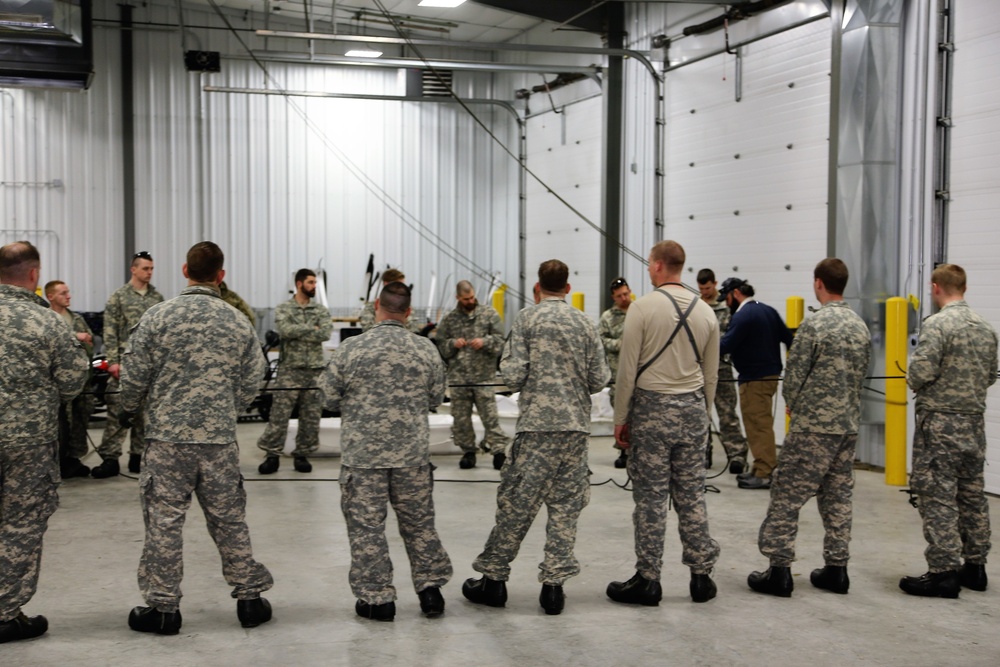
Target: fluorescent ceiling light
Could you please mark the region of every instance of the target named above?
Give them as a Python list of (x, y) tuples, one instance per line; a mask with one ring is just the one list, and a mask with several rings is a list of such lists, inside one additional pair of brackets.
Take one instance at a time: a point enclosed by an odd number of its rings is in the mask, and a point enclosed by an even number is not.
[(464, 3), (466, 0), (421, 0), (418, 4), (419, 6), (430, 7), (442, 7), (451, 8), (456, 7)]
[(345, 56), (358, 57), (377, 58), (381, 56), (382, 52), (380, 51), (364, 49), (353, 49), (346, 52)]

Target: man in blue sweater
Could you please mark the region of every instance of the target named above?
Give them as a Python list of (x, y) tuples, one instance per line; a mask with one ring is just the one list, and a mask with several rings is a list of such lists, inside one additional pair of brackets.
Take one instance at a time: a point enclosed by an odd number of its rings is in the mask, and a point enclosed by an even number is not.
[(755, 300), (753, 287), (741, 278), (731, 277), (724, 281), (719, 290), (720, 299), (724, 299), (733, 313), (729, 326), (720, 343), (722, 355), (729, 354), (738, 374), (740, 406), (749, 447), (754, 459), (751, 470), (737, 476), (738, 487), (748, 489), (770, 489), (771, 474), (777, 462), (774, 428), (773, 402), (782, 368), (780, 343), (791, 346), (792, 334), (776, 310)]

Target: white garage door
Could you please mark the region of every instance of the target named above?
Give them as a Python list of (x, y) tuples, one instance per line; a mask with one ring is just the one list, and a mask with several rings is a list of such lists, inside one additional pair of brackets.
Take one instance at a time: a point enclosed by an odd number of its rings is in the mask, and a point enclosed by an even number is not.
[[(1000, 89), (997, 85), (997, 64), (1000, 60), (1000, 25), (995, 20), (996, 0), (973, 0), (960, 3), (955, 7), (955, 40), (953, 104), (954, 131), (951, 152), (951, 202), (947, 260), (965, 267), (970, 285), (966, 297), (972, 307), (1000, 331), (1000, 264), (997, 260), (1000, 249), (1000, 102)], [(990, 391), (987, 405), (986, 428), (989, 445), (987, 455), (986, 490), (993, 493), (1000, 493), (1000, 389), (995, 385)]]

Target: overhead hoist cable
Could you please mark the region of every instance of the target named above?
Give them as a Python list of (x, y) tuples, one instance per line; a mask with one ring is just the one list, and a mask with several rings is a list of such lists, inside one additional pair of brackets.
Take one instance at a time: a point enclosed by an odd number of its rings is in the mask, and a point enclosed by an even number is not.
[[(286, 103), (302, 120), (305, 124), (323, 143), (334, 156), (366, 189), (403, 223), (419, 235), (423, 240), (454, 261), (480, 278), (488, 281), (494, 278), (493, 273), (483, 268), (425, 225), (382, 187), (372, 179), (338, 147), (325, 133), (322, 129), (271, 74), (264, 62), (259, 59), (221, 10), (215, 0), (208, 0), (213, 9), (252, 60), (264, 75), (267, 82), (285, 99)], [(516, 298), (526, 298), (519, 291), (508, 285), (508, 292)]]
[(381, 0), (374, 0), (374, 4), (382, 12), (384, 17), (390, 22), (397, 33), (434, 76), (438, 82), (472, 119), (481, 128), (485, 131), (496, 144), (518, 164), (521, 169), (581, 220), (596, 231), (606, 240), (612, 240), (624, 253), (637, 260), (644, 265), (648, 262), (646, 258), (627, 247), (624, 243), (617, 239), (611, 239), (605, 230), (591, 220), (557, 192), (532, 170), (516, 155), (506, 145), (465, 102), (454, 90), (450, 83), (439, 72), (406, 33), (393, 15), (388, 12)]

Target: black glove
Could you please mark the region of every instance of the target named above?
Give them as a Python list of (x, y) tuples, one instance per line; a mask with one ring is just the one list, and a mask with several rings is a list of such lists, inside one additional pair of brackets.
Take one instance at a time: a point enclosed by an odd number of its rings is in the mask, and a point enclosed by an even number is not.
[(136, 420), (137, 416), (135, 412), (122, 411), (119, 415), (118, 420), (119, 425), (124, 428), (131, 428)]

